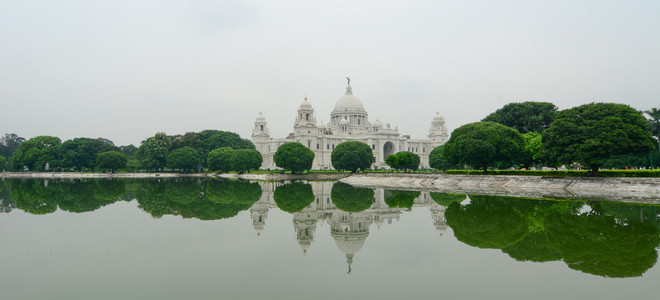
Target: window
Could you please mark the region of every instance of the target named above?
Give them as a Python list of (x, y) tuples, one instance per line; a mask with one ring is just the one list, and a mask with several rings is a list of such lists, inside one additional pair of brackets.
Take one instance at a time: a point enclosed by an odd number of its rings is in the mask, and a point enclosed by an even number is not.
[(317, 143), (316, 148), (318, 151), (320, 148), (320, 144)]
[(357, 124), (360, 125), (360, 119), (357, 119)]
[(306, 117), (306, 118), (304, 119), (309, 120), (309, 112), (308, 114), (307, 112)]
[(327, 150), (331, 149), (330, 148), (330, 144), (327, 144)]
[(311, 148), (311, 141), (308, 141), (308, 148)]
[(375, 150), (375, 144), (372, 144), (372, 150)]
[(260, 125), (261, 132), (262, 131), (264, 130), (264, 125)]

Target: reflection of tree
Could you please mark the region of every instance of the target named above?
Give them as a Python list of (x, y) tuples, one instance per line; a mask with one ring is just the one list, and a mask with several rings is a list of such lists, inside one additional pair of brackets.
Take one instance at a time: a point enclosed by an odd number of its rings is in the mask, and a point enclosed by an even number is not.
[(284, 211), (291, 213), (298, 212), (302, 210), (314, 201), (314, 196), (311, 185), (298, 182), (279, 186), (275, 190), (273, 196), (274, 200), (279, 208)]
[(649, 224), (621, 222), (610, 216), (594, 214), (573, 215), (561, 214), (554, 214), (546, 218), (546, 226), (548, 241), (562, 256), (570, 268), (591, 274), (609, 277), (627, 277), (640, 276), (647, 270), (653, 266), (657, 260), (657, 253), (655, 249), (660, 243), (658, 228)]
[(393, 190), (384, 191), (386, 196), (384, 200), (386, 204), (390, 207), (395, 208), (397, 207), (402, 208), (412, 208), (415, 198), (419, 197), (420, 193), (419, 191), (411, 191)]
[(484, 196), (470, 195), (471, 203), (467, 205), (462, 206), (457, 203), (452, 203), (445, 212), (447, 223), (453, 230), (456, 238), (461, 241), (469, 245), (481, 248), (490, 248), (501, 249), (512, 245), (523, 239), (528, 232), (528, 221), (512, 207), (511, 203), (499, 199), (495, 196)]
[(345, 183), (337, 182), (332, 186), (331, 195), (333, 204), (339, 209), (346, 212), (361, 212), (371, 207), (374, 202), (374, 192), (372, 189), (364, 188), (357, 188)]
[(204, 196), (209, 200), (216, 203), (235, 203), (248, 204), (250, 205), (258, 201), (262, 194), (261, 188), (259, 184), (254, 182), (221, 180), (214, 180), (206, 183)]
[(43, 184), (43, 180), (27, 179), (13, 184), (9, 194), (16, 202), (16, 207), (31, 214), (46, 214), (54, 212), (57, 210), (57, 202), (54, 197), (53, 190), (48, 188)]
[(506, 253), (511, 257), (519, 261), (545, 262), (559, 260), (563, 257), (550, 245), (546, 236), (545, 232), (531, 232), (524, 239), (517, 243), (501, 250)]
[(139, 207), (156, 218), (166, 215), (179, 215), (186, 218), (196, 218), (202, 220), (213, 220), (234, 217), (241, 211), (249, 209), (254, 202), (258, 201), (261, 195), (261, 187), (255, 183), (247, 183), (236, 181), (200, 181), (196, 179), (180, 178), (175, 180), (165, 180), (159, 181), (147, 180), (136, 190), (136, 197)]
[(113, 203), (118, 200), (125, 189), (124, 183), (118, 180), (77, 180), (69, 182), (59, 182), (50, 184), (49, 187), (57, 190), (57, 198), (60, 209), (67, 211), (76, 213), (93, 211), (103, 206)]
[(455, 202), (459, 203), (466, 199), (466, 195), (464, 194), (441, 193), (435, 192), (430, 192), (430, 195), (433, 200), (438, 204), (444, 206), (448, 206), (452, 203)]

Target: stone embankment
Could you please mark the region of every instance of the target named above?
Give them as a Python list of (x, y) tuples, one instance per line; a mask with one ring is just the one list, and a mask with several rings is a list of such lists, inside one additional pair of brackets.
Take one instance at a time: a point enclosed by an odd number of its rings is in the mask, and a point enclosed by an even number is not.
[(426, 190), (436, 192), (508, 196), (538, 198), (568, 198), (575, 199), (616, 201), (660, 204), (660, 178), (605, 178), (583, 177), (552, 177), (530, 176), (480, 175), (412, 174), (381, 174), (370, 173), (366, 174), (358, 174), (339, 180), (355, 186), (390, 189), (405, 189)]

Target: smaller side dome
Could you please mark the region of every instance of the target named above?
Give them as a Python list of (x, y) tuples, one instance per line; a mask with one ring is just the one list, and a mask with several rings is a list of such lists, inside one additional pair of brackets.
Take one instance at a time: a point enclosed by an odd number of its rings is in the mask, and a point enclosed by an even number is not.
[(382, 123), (377, 119), (373, 124), (373, 127), (378, 127), (378, 128), (382, 127)]
[(258, 118), (257, 116), (256, 121), (261, 122), (265, 122), (266, 120), (262, 113), (263, 112), (260, 112)]
[(303, 108), (306, 109), (311, 109), (312, 107), (311, 103), (308, 100), (306, 96), (303, 101), (300, 105), (300, 108), (303, 109)]
[(319, 126), (319, 128), (323, 129), (327, 128), (326, 127), (322, 121)]

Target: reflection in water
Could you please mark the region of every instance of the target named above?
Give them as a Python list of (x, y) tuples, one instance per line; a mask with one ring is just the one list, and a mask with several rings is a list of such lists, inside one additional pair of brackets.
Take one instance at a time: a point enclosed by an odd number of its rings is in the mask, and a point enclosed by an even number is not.
[(446, 211), (447, 224), (453, 229), (457, 239), (474, 247), (499, 249), (516, 260), (540, 262), (563, 260), (569, 268), (596, 275), (607, 277), (631, 277), (640, 276), (656, 264), (657, 258), (656, 246), (660, 245), (657, 206), (610, 203), (541, 200), (494, 196), (470, 195), (470, 203), (465, 205), (453, 202)]
[[(363, 188), (357, 188), (347, 184), (338, 182), (314, 182), (306, 184), (296, 182), (287, 184), (275, 183), (261, 183), (264, 192), (261, 199), (250, 208), (254, 228), (259, 236), (266, 224), (268, 210), (278, 207), (283, 210), (292, 213), (293, 224), (298, 242), (304, 254), (311, 247), (318, 224), (326, 223), (330, 224), (330, 233), (337, 248), (345, 254), (350, 274), (354, 257), (360, 251), (369, 235), (369, 228), (374, 223), (379, 229), (384, 223), (391, 224), (393, 220), (398, 220), (404, 209), (396, 207), (390, 207), (386, 202), (386, 195), (392, 195), (381, 189), (376, 190)], [(401, 191), (394, 191), (401, 193), (410, 204), (406, 207), (430, 207), (435, 225), (441, 235), (447, 229), (444, 218), (444, 206), (439, 205), (431, 199), (428, 193)], [(283, 198), (282, 191), (290, 191), (301, 196), (303, 200), (298, 200), (294, 197)], [(309, 195), (313, 197), (310, 204)], [(306, 190), (311, 188), (311, 194)], [(411, 194), (416, 196), (411, 199)]]
[(327, 222), (337, 249), (345, 254), (349, 273), (355, 258), (369, 236), (370, 225), (375, 224), (378, 228), (397, 219), (406, 211), (420, 207), (428, 207), (435, 227), (442, 237), (449, 226), (457, 240), (474, 247), (498, 249), (515, 260), (533, 262), (563, 261), (570, 269), (605, 277), (639, 277), (657, 263), (657, 248), (660, 244), (657, 206), (620, 203), (545, 200), (507, 197), (357, 188), (344, 183), (322, 182), (303, 183), (252, 182), (197, 178), (176, 178), (171, 179), (111, 180), (69, 180), (15, 179), (0, 181), (0, 212), (8, 213), (17, 208), (31, 214), (48, 214), (59, 210), (75, 213), (90, 212), (117, 201), (137, 201), (138, 207), (155, 218), (172, 215), (203, 220), (215, 220), (234, 217), (241, 211), (249, 210), (254, 229), (259, 236), (266, 225), (269, 209), (279, 209), (291, 213), (297, 240), (304, 254), (311, 248), (318, 225)]

